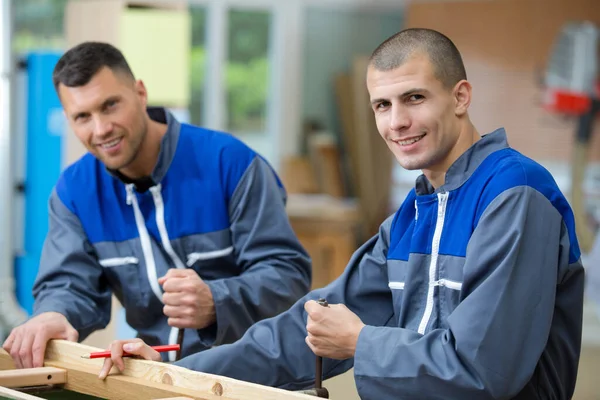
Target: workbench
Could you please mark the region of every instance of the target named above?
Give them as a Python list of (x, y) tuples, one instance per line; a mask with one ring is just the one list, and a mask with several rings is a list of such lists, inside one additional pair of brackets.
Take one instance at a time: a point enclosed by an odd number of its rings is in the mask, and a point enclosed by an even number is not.
[[(104, 359), (83, 359), (82, 355), (104, 350), (77, 343), (60, 340), (50, 341), (45, 354), (44, 367), (27, 369), (16, 369), (9, 354), (0, 348), (0, 398), (27, 400), (42, 399), (115, 399), (131, 400), (146, 399), (251, 400), (316, 400), (313, 396), (255, 384), (220, 376), (196, 372), (180, 367), (164, 363), (131, 358), (124, 358), (126, 370), (121, 374), (114, 368), (105, 380), (97, 379)], [(43, 388), (33, 390), (32, 387)], [(55, 390), (47, 390), (50, 386)]]
[(312, 258), (313, 274), (312, 289), (323, 287), (330, 283), (343, 273), (352, 255), (358, 247), (357, 240), (361, 227), (361, 219), (358, 204), (355, 200), (334, 198), (329, 196), (315, 195), (289, 194), (286, 210), (292, 227), (300, 242)]

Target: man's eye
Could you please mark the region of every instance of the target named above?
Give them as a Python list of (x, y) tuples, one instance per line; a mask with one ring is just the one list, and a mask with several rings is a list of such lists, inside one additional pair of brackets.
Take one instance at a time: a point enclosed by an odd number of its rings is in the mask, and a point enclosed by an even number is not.
[(414, 94), (416, 95), (412, 95), (409, 97), (409, 101), (414, 102), (420, 101), (424, 99), (424, 96), (419, 94)]

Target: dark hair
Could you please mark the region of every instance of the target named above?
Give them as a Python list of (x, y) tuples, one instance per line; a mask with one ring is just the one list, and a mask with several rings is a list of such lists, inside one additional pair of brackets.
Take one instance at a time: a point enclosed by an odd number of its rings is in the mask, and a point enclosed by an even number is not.
[(426, 54), (433, 67), (436, 78), (447, 88), (453, 88), (460, 80), (467, 79), (465, 68), (459, 51), (452, 41), (446, 36), (435, 30), (423, 28), (409, 28), (399, 32), (384, 41), (371, 55), (369, 62), (375, 69), (382, 71), (392, 70), (400, 66), (415, 54)]
[(68, 50), (58, 61), (53, 72), (53, 83), (57, 91), (60, 84), (70, 87), (82, 86), (88, 83), (96, 73), (100, 71), (103, 67), (107, 67), (114, 72), (119, 72), (135, 80), (133, 73), (121, 51), (108, 43), (96, 42), (83, 42)]

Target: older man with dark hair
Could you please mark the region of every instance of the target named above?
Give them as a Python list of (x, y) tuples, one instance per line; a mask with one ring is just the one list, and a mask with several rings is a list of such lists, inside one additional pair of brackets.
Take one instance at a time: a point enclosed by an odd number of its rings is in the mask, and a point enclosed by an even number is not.
[[(115, 294), (125, 308), (127, 321), (148, 344), (182, 344), (181, 355), (189, 355), (221, 344), (235, 342), (254, 323), (284, 311), (309, 291), (311, 277), (310, 260), (291, 228), (285, 209), (286, 193), (275, 172), (262, 157), (233, 136), (181, 123), (166, 109), (147, 107), (147, 92), (142, 80), (136, 80), (121, 51), (106, 43), (85, 42), (67, 51), (57, 63), (53, 74), (54, 83), (71, 128), (89, 152), (63, 172), (49, 200), (50, 223), (34, 288), (34, 316), (12, 331), (2, 347), (10, 353), (18, 367), (42, 367), (46, 345), (49, 339), (82, 340), (91, 333), (106, 326), (110, 320), (111, 294)], [(177, 353), (170, 352), (167, 357), (173, 361)]]

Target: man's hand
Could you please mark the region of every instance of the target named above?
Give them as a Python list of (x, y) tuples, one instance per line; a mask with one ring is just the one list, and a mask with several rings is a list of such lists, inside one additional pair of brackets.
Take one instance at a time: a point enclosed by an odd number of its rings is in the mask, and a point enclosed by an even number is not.
[(324, 357), (335, 359), (342, 360), (354, 357), (357, 343), (360, 332), (365, 325), (356, 314), (351, 311), (343, 304), (335, 304), (324, 307), (319, 305), (316, 301), (312, 300), (305, 303), (305, 309), (308, 314), (307, 325), (307, 329), (308, 335), (305, 340), (307, 344), (315, 354)]
[(55, 312), (45, 312), (34, 317), (18, 327), (14, 328), (2, 346), (11, 356), (17, 368), (23, 368), (42, 367), (46, 348), (48, 341), (52, 339), (63, 339), (71, 341), (78, 341), (79, 334), (62, 314)]
[(104, 380), (109, 373), (113, 365), (116, 365), (120, 372), (124, 372), (125, 366), (123, 360), (123, 356), (124, 352), (135, 355), (147, 360), (160, 361), (162, 360), (160, 354), (140, 339), (128, 339), (126, 340), (116, 340), (112, 342), (108, 350), (111, 350), (111, 358), (106, 358), (98, 377), (103, 380)]
[(172, 327), (201, 329), (211, 325), (216, 321), (216, 312), (212, 293), (209, 287), (198, 275), (193, 269), (176, 269), (174, 268), (169, 270), (165, 276), (161, 277), (158, 281), (163, 287), (163, 301), (165, 305), (163, 309), (164, 314), (168, 317), (168, 324)]

